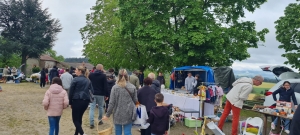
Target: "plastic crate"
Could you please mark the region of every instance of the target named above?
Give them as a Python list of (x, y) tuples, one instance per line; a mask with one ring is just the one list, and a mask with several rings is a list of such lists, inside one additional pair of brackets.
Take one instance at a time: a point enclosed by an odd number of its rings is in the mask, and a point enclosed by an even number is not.
[(190, 127), (196, 127), (197, 124), (197, 127), (201, 127), (202, 121), (203, 120), (197, 120), (189, 118), (185, 118), (184, 120), (185, 126)]

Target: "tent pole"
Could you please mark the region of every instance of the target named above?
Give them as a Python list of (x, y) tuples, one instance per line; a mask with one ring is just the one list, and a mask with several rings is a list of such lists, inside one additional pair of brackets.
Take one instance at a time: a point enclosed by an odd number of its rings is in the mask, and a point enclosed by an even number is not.
[(174, 90), (175, 92), (175, 88), (176, 84), (175, 86), (176, 75), (176, 71), (174, 69)]

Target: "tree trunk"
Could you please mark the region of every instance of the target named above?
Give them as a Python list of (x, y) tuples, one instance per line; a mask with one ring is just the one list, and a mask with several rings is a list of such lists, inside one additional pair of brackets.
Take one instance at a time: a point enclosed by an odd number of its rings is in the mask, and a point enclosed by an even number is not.
[(22, 55), (21, 65), (24, 64), (25, 64), (23, 67), (22, 65), (21, 71), (26, 75), (27, 74), (26, 71), (27, 63), (26, 65), (27, 62), (27, 56), (26, 55)]

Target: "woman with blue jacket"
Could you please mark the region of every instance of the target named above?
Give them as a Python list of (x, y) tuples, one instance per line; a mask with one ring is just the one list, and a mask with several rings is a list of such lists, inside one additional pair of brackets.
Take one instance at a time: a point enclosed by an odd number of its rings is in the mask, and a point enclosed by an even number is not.
[[(295, 109), (297, 109), (298, 104), (296, 99), (295, 94), (293, 89), (291, 89), (290, 84), (290, 82), (289, 81), (285, 81), (283, 84), (283, 87), (282, 87), (278, 89), (272, 94), (273, 96), (274, 101), (278, 101), (291, 102), (291, 97), (293, 101), (293, 102), (295, 106)], [(285, 123), (284, 121), (284, 131), (288, 134), (289, 134), (289, 130), (290, 120), (288, 119), (284, 119)], [(277, 123), (277, 119), (279, 118), (275, 118), (275, 119), (271, 124), (271, 128), (274, 129), (275, 129), (275, 123)], [(276, 95), (279, 94), (279, 100), (277, 100)]]

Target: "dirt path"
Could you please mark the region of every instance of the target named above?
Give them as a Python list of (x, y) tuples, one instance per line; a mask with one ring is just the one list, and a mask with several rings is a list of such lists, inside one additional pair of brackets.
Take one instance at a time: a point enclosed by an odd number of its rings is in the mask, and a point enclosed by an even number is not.
[[(1, 84), (4, 92), (0, 92), (0, 135), (44, 135), (48, 134), (49, 128), (48, 119), (46, 113), (41, 104), (44, 94), (48, 87), (44, 88), (39, 88), (39, 85), (32, 83), (10, 84)], [(60, 121), (60, 135), (73, 135), (75, 130), (72, 120), (71, 113), (71, 109), (67, 107), (64, 111)], [(171, 135), (182, 135), (183, 132), (186, 135), (194, 135), (195, 128), (188, 128), (180, 124), (182, 123), (178, 123), (173, 127), (171, 129)], [(84, 113), (83, 122), (83, 127), (86, 134), (91, 135), (97, 135), (97, 130), (89, 128), (88, 110)], [(225, 134), (230, 135), (231, 123), (227, 122), (224, 127)], [(139, 135), (140, 133), (135, 129), (132, 130), (133, 135)], [(108, 124), (105, 124), (99, 128), (103, 129), (109, 126)], [(205, 131), (210, 135), (212, 135), (208, 129)], [(95, 111), (95, 117), (99, 114)], [(200, 130), (197, 131), (200, 132)]]

